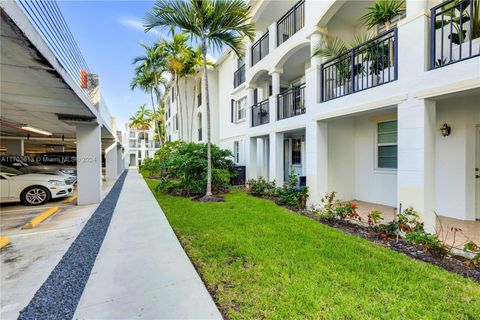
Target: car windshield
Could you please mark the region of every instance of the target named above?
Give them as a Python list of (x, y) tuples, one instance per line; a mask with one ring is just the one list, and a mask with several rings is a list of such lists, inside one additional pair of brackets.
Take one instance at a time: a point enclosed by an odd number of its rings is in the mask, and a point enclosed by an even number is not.
[(9, 175), (22, 175), (23, 173), (18, 170), (14, 169), (14, 168), (2, 165), (0, 165), (0, 172)]

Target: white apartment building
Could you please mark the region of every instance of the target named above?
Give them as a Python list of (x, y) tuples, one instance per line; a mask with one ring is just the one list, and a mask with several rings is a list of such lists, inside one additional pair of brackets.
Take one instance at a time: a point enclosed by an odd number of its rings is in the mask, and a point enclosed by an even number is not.
[(159, 149), (160, 145), (159, 141), (154, 140), (156, 127), (153, 121), (149, 128), (139, 129), (130, 126), (130, 122), (125, 124), (126, 133), (126, 137), (127, 143), (125, 143), (126, 148), (125, 153), (125, 157), (128, 162), (127, 165), (130, 166), (135, 167), (143, 163), (144, 160), (148, 158), (153, 158), (156, 151)]
[[(311, 56), (315, 48), (334, 36), (349, 44), (355, 35), (368, 32), (360, 20), (373, 1), (302, 1), (251, 1), (251, 14), (257, 28), (257, 37), (253, 43), (248, 42), (245, 57), (240, 59), (232, 52), (227, 52), (216, 61), (216, 67), (209, 72), (210, 97), (212, 112), (212, 141), (221, 147), (232, 150), (237, 164), (246, 166), (247, 178), (265, 177), (282, 185), (293, 167), (310, 189), (310, 204), (317, 204), (327, 192), (336, 191), (342, 200), (355, 200), (395, 208), (413, 206), (421, 215), (428, 230), (433, 231), (436, 211), (438, 215), (464, 220), (480, 219), (480, 39), (473, 30), (469, 19), (459, 25), (448, 22), (446, 10), (461, 10), (473, 16), (473, 0), (457, 1), (436, 1), (406, 0), (406, 15), (398, 18), (389, 32), (382, 26), (369, 31), (375, 33), (372, 39), (337, 57), (328, 60)], [(177, 109), (170, 92), (170, 108), (167, 112), (167, 136), (172, 140), (178, 139)], [(194, 110), (193, 132), (205, 131), (204, 105), (198, 102)], [(453, 33), (463, 28), (464, 37), (463, 44)], [(207, 141), (203, 132), (193, 136), (193, 141)], [(187, 79), (191, 87), (194, 80)]]

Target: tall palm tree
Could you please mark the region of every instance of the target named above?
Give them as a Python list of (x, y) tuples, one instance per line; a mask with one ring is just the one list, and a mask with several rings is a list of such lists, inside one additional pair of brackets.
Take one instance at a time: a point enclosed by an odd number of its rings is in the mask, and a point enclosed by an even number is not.
[(145, 18), (145, 30), (148, 31), (155, 27), (168, 28), (173, 26), (187, 32), (200, 43), (203, 63), (203, 79), (202, 84), (205, 89), (206, 114), (207, 118), (207, 184), (205, 200), (212, 196), (211, 186), (212, 180), (211, 141), (210, 108), (207, 67), (207, 50), (211, 48), (219, 50), (227, 46), (239, 56), (243, 53), (243, 38), (247, 37), (253, 41), (255, 34), (255, 25), (250, 23), (249, 6), (242, 0), (191, 0), (187, 1), (165, 0), (158, 0), (151, 11)]
[[(166, 80), (163, 75), (165, 71), (165, 58), (156, 51), (155, 47), (151, 47), (142, 43), (139, 44), (145, 49), (145, 55), (135, 57), (132, 62), (133, 65), (136, 65), (135, 70), (135, 75), (130, 84), (131, 90), (133, 90), (138, 87), (150, 94), (153, 116), (156, 117), (157, 113), (155, 106), (155, 104), (159, 102), (161, 98), (161, 87), (166, 85)], [(155, 122), (157, 134), (161, 138), (159, 123)], [(154, 94), (156, 99), (156, 103), (154, 100)]]
[(184, 72), (186, 60), (187, 61), (192, 50), (188, 43), (190, 41), (190, 37), (184, 33), (177, 33), (173, 27), (170, 27), (171, 40), (162, 39), (156, 45), (156, 52), (165, 58), (165, 66), (170, 73), (174, 76), (177, 111), (180, 117), (180, 139), (184, 139), (184, 125), (182, 101), (181, 102), (179, 87), (179, 79)]
[(130, 122), (129, 126), (135, 128), (139, 130), (145, 130), (150, 128), (152, 120), (152, 113), (151, 111), (147, 109), (146, 104), (142, 104), (136, 114), (130, 118)]

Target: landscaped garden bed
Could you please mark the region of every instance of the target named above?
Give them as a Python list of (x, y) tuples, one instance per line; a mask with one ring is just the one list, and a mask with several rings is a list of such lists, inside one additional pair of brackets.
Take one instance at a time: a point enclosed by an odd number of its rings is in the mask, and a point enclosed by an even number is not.
[(370, 234), (359, 226), (347, 226), (341, 229), (362, 237), (354, 236), (336, 229), (347, 222), (333, 221), (329, 226), (276, 205), (272, 201), (251, 196), (236, 190), (224, 195), (225, 203), (202, 203), (193, 201), (189, 198), (164, 194), (156, 188), (158, 181), (148, 180), (149, 185), (188, 255), (195, 266), (224, 316), (231, 319), (367, 319), (377, 318), (412, 319), (426, 318), (433, 319), (475, 319), (480, 313), (480, 286), (473, 281), (429, 263), (422, 262), (385, 247), (388, 243), (378, 239), (368, 239)]

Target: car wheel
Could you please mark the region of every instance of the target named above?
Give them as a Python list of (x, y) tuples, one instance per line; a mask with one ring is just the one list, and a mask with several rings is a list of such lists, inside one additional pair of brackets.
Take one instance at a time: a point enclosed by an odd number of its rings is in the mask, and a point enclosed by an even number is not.
[(24, 190), (21, 195), (21, 200), (24, 204), (29, 205), (40, 205), (45, 203), (49, 201), (51, 197), (50, 195), (50, 191), (44, 187), (40, 186), (31, 186)]

